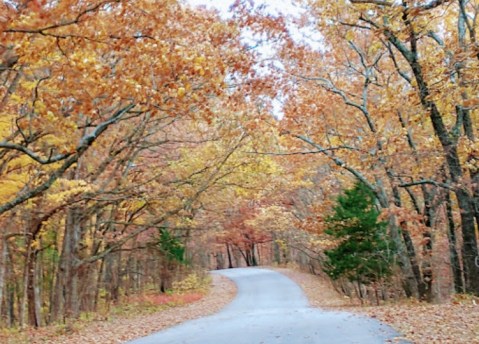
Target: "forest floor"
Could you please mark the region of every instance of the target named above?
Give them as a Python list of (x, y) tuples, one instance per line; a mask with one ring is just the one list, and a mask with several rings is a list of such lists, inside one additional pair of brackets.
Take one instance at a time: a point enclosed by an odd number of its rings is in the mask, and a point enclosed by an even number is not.
[(5, 344), (45, 344), (92, 344), (101, 343), (106, 344), (121, 343), (150, 334), (175, 325), (185, 321), (209, 315), (217, 312), (232, 300), (236, 293), (236, 288), (233, 282), (226, 278), (218, 275), (212, 275), (211, 287), (205, 296), (192, 294), (178, 302), (167, 303), (159, 312), (157, 307), (150, 310), (146, 309), (138, 313), (137, 308), (133, 314), (123, 307), (121, 312), (114, 313), (110, 312), (108, 317), (95, 316), (91, 319), (78, 320), (69, 324), (43, 327), (38, 329), (28, 329), (21, 332), (0, 333), (0, 343)]
[(407, 300), (379, 306), (363, 306), (355, 304), (348, 298), (337, 293), (329, 280), (306, 273), (296, 271), (291, 269), (273, 268), (275, 270), (284, 274), (300, 285), (307, 296), (312, 306), (330, 310), (351, 312), (366, 315), (388, 324), (402, 334), (403, 338), (417, 344), (446, 344), (479, 343), (479, 299), (471, 297), (457, 297), (448, 303), (440, 304), (432, 304)]
[[(440, 305), (406, 301), (378, 306), (361, 306), (336, 292), (329, 280), (293, 269), (270, 268), (286, 275), (302, 287), (312, 306), (328, 310), (352, 312), (369, 316), (388, 324), (404, 335), (404, 339), (419, 344), (439, 344), (479, 343), (479, 299), (466, 297)], [(143, 313), (134, 315), (124, 312), (104, 318), (99, 317), (59, 326), (52, 326), (13, 333), (0, 333), (0, 343), (13, 344), (34, 343), (66, 344), (87, 343), (122, 343), (135, 338), (141, 337), (188, 320), (212, 314), (218, 311), (231, 301), (236, 293), (235, 285), (227, 279), (218, 275), (213, 275), (211, 288), (207, 294), (198, 301), (192, 299), (185, 304), (177, 303), (150, 314)]]

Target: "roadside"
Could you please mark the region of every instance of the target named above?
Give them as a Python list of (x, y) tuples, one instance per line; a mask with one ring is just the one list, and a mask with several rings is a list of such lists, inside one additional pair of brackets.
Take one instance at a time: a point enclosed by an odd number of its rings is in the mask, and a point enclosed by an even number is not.
[[(408, 301), (402, 303), (377, 306), (356, 306), (347, 298), (337, 292), (328, 279), (291, 269), (268, 267), (287, 276), (301, 286), (312, 306), (329, 310), (344, 311), (366, 315), (379, 320), (391, 326), (404, 335), (404, 338), (418, 344), (438, 344), (479, 343), (479, 299), (466, 297), (450, 303), (438, 305)], [(0, 336), (0, 343), (17, 344), (30, 343), (35, 344), (46, 343), (51, 344), (102, 343), (106, 344), (121, 343), (150, 334), (186, 321), (216, 313), (233, 299), (236, 293), (236, 286), (227, 278), (214, 274), (208, 294), (199, 300), (187, 305), (173, 307), (151, 314), (130, 316), (126, 314), (105, 320), (96, 320), (85, 323), (81, 322), (59, 328), (49, 327), (27, 330), (20, 335), (16, 334), (5, 337)]]
[(375, 318), (391, 326), (404, 335), (404, 339), (420, 344), (440, 344), (479, 343), (479, 302), (476, 298), (468, 297), (458, 298), (454, 301), (446, 304), (432, 304), (408, 301), (400, 303), (377, 306), (355, 306), (346, 298), (337, 293), (327, 279), (294, 270), (281, 268), (271, 268), (284, 274), (301, 286), (312, 306), (332, 310), (353, 312)]
[(92, 344), (101, 343), (106, 344), (121, 343), (153, 333), (182, 322), (216, 313), (233, 299), (236, 293), (236, 288), (233, 282), (226, 278), (218, 275), (212, 275), (212, 283), (208, 294), (199, 300), (185, 306), (169, 307), (162, 311), (151, 314), (131, 316), (127, 314), (101, 321), (99, 320), (91, 321), (85, 324), (77, 323), (61, 328), (62, 334), (58, 333), (59, 329), (52, 326), (38, 329), (31, 329), (22, 333), (0, 338), (0, 342), (6, 344), (22, 344), (26, 343), (37, 344), (43, 343), (54, 344)]

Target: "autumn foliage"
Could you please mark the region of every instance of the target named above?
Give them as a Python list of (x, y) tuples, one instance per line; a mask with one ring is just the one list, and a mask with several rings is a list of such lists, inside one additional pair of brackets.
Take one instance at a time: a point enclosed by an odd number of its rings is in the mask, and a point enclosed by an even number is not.
[(477, 230), (479, 223), (478, 86), (477, 1), (322, 1), (296, 1), (298, 15), (273, 14), (249, 1), (235, 1), (230, 19), (174, 0), (59, 1), (0, 1), (0, 326), (40, 326), (72, 318), (148, 292), (166, 292), (196, 268), (219, 268), (266, 263), (295, 263), (317, 274), (325, 267), (325, 251), (336, 245), (325, 233), (336, 197), (359, 180), (375, 198), (388, 238), (395, 248), (393, 276), (400, 287), (394, 295), (434, 300), (456, 291), (479, 294)]

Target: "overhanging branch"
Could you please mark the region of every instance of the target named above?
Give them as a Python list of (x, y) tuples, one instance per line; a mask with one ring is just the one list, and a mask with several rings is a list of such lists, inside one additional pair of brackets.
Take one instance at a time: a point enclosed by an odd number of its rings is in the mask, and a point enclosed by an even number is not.
[(399, 184), (398, 187), (403, 187), (405, 188), (413, 186), (424, 185), (433, 185), (439, 187), (445, 188), (451, 190), (455, 190), (455, 188), (451, 185), (433, 180), (425, 179), (421, 179), (423, 180), (414, 181), (412, 182)]

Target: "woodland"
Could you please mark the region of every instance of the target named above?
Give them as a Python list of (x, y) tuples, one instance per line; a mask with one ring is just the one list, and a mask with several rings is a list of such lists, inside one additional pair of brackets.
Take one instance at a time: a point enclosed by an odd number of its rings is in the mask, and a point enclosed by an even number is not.
[(102, 310), (144, 293), (168, 294), (175, 287), (198, 283), (203, 270), (267, 264), (294, 264), (314, 274), (331, 276), (338, 291), (364, 301), (379, 302), (409, 298), (430, 302), (446, 301), (453, 294), (479, 295), (479, 257), (477, 240), (479, 224), (479, 46), (477, 34), (478, 0), (297, 0), (298, 14), (271, 14), (266, 7), (247, 0), (234, 2), (229, 17), (176, 0), (0, 0), (0, 328), (42, 327)]

